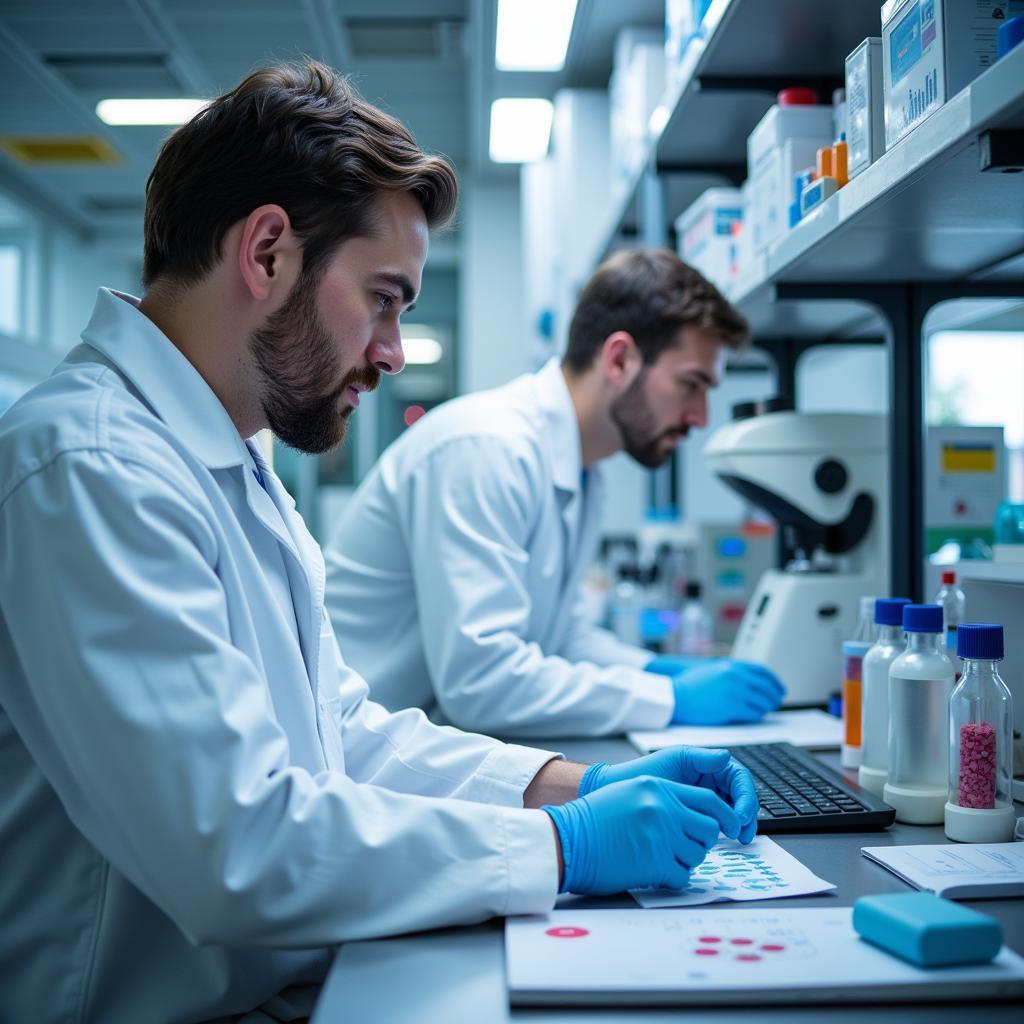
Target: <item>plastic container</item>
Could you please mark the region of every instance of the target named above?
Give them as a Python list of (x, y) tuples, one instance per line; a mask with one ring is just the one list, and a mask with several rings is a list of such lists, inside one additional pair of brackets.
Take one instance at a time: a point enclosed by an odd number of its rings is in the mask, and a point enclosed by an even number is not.
[(964, 593), (956, 583), (956, 574), (951, 571), (944, 571), (941, 577), (941, 587), (935, 598), (935, 603), (943, 607), (943, 617), (947, 651), (951, 656), (955, 655), (957, 648), (957, 628), (964, 619), (966, 610), (966, 599)]
[(902, 609), (911, 602), (904, 598), (878, 599), (875, 604), (875, 622), (879, 632), (875, 643), (865, 655), (862, 664), (862, 700), (861, 761), (858, 773), (858, 784), (881, 797), (888, 774), (889, 681), (889, 670), (894, 660), (906, 650), (907, 642), (902, 627)]
[(1011, 793), (1012, 775), (1012, 695), (999, 675), (997, 664), (1004, 656), (1003, 626), (992, 624), (962, 624), (958, 632), (958, 654), (963, 663), (961, 678), (951, 695), (949, 709), (949, 761), (948, 798), (945, 808), (945, 832), (948, 838), (962, 842), (994, 843), (1011, 841), (1016, 823)]
[(691, 655), (709, 655), (713, 646), (713, 623), (710, 615), (701, 602), (702, 589), (700, 582), (688, 581), (685, 587), (685, 600), (680, 612), (678, 649), (680, 654)]
[(883, 799), (895, 809), (897, 820), (912, 824), (939, 824), (943, 822), (948, 787), (949, 699), (953, 689), (955, 669), (945, 649), (942, 609), (939, 605), (908, 605), (903, 607), (903, 628), (907, 635), (907, 648), (890, 666), (890, 716), (888, 738), (888, 778), (883, 788)]
[(862, 663), (865, 655), (874, 644), (874, 619), (875, 597), (861, 597), (858, 626), (853, 639), (842, 643), (843, 669), (843, 710), (844, 738), (841, 750), (841, 764), (845, 767), (858, 767), (861, 759), (862, 691)]

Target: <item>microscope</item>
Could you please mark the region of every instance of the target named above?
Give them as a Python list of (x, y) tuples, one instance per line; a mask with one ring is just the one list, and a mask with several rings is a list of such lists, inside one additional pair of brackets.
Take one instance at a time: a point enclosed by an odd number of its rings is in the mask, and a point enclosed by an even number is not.
[(775, 411), (738, 419), (716, 430), (703, 449), (707, 465), (731, 488), (776, 519), (780, 526), (779, 569), (766, 570), (748, 603), (731, 654), (735, 659), (760, 663), (774, 671), (787, 688), (786, 706), (824, 705), (841, 684), (841, 643), (855, 635), (861, 595), (889, 596), (888, 451), (885, 416), (870, 414)]

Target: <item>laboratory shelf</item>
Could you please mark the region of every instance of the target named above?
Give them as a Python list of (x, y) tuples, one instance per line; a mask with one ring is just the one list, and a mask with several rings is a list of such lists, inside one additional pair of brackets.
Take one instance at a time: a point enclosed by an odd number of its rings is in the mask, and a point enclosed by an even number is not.
[(779, 284), (818, 284), (980, 281), (1021, 281), (1021, 255), (1024, 251), (1024, 179), (1019, 174), (980, 171), (979, 139), (986, 130), (1024, 130), (1024, 47), (1019, 47), (993, 66), (771, 247), (730, 290), (730, 297), (751, 320), (755, 333), (770, 337), (789, 334), (804, 323), (812, 332), (825, 328), (829, 334), (851, 334), (865, 326), (843, 303), (824, 303), (817, 316), (787, 309), (792, 303), (776, 300)]
[[(775, 100), (777, 90), (788, 85), (810, 84), (819, 87), (823, 103), (828, 101), (827, 89), (842, 83), (845, 56), (866, 36), (880, 34), (880, 5), (878, 0), (845, 0), (841, 3), (806, 4), (806, 0), (714, 0), (703, 22), (704, 38), (693, 42), (660, 104), (665, 124), (650, 137), (648, 163), (666, 182), (665, 212), (671, 223), (706, 187), (731, 182), (738, 184), (745, 177), (746, 137)], [(639, 195), (643, 170), (639, 167), (630, 184), (610, 206), (596, 262), (608, 254), (622, 239), (636, 236), (641, 219)]]

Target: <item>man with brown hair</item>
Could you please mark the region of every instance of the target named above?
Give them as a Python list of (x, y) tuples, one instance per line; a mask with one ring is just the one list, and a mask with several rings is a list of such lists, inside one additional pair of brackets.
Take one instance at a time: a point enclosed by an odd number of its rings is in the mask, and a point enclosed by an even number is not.
[(329, 68), (313, 65), (259, 71), (168, 138), (147, 188), (144, 299), (101, 290), (81, 345), (0, 420), (0, 922), (0, 982), (5, 1020), (118, 1024), (288, 1020), (305, 1015), (338, 942), (551, 908), (558, 889), (592, 893), (663, 884), (680, 887), (720, 833), (751, 839), (758, 814), (752, 781), (726, 753), (678, 749), (620, 766), (568, 764), (551, 754), (434, 726), (417, 710), (392, 715), (367, 699), (366, 683), (343, 662), (323, 608), (324, 561), (252, 437), (267, 426), (298, 449), (315, 453), (338, 442), (360, 394), (403, 366), (398, 319), (418, 292), (430, 228), (445, 224), (456, 207), (456, 182), (450, 165), (421, 151), (403, 126), (362, 101)]
[(770, 670), (726, 659), (703, 661), (661, 656), (624, 643), (586, 621), (578, 599), (580, 580), (594, 558), (600, 515), (600, 461), (622, 450), (647, 467), (662, 465), (690, 429), (707, 423), (707, 393), (720, 379), (725, 348), (747, 345), (748, 325), (711, 284), (667, 249), (620, 251), (598, 269), (583, 290), (571, 323), (565, 357), (498, 389), (455, 399), (427, 415), (390, 447), (344, 509), (325, 554), (328, 567), (327, 607), (347, 660), (368, 679), (373, 697), (389, 708), (417, 706), (462, 728), (507, 736), (587, 736), (660, 728), (671, 722), (697, 724), (754, 721), (778, 706), (784, 690)]

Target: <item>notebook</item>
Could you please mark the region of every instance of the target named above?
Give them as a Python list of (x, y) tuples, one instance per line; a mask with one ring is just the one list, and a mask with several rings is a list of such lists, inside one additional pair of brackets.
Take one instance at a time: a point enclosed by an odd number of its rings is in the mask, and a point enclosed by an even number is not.
[(1024, 896), (1024, 843), (1010, 843), (993, 844), (948, 844), (883, 847), (865, 847), (861, 849), (863, 855), (878, 863), (917, 889), (952, 899), (1015, 897)]
[(507, 919), (505, 935), (507, 979), (513, 1005), (700, 1005), (830, 1004), (1005, 999), (1024, 994), (1024, 959), (1004, 945), (992, 963), (929, 969), (910, 964), (859, 938), (851, 925), (851, 907), (721, 911), (690, 907), (652, 911), (629, 909), (556, 910), (548, 915)]

